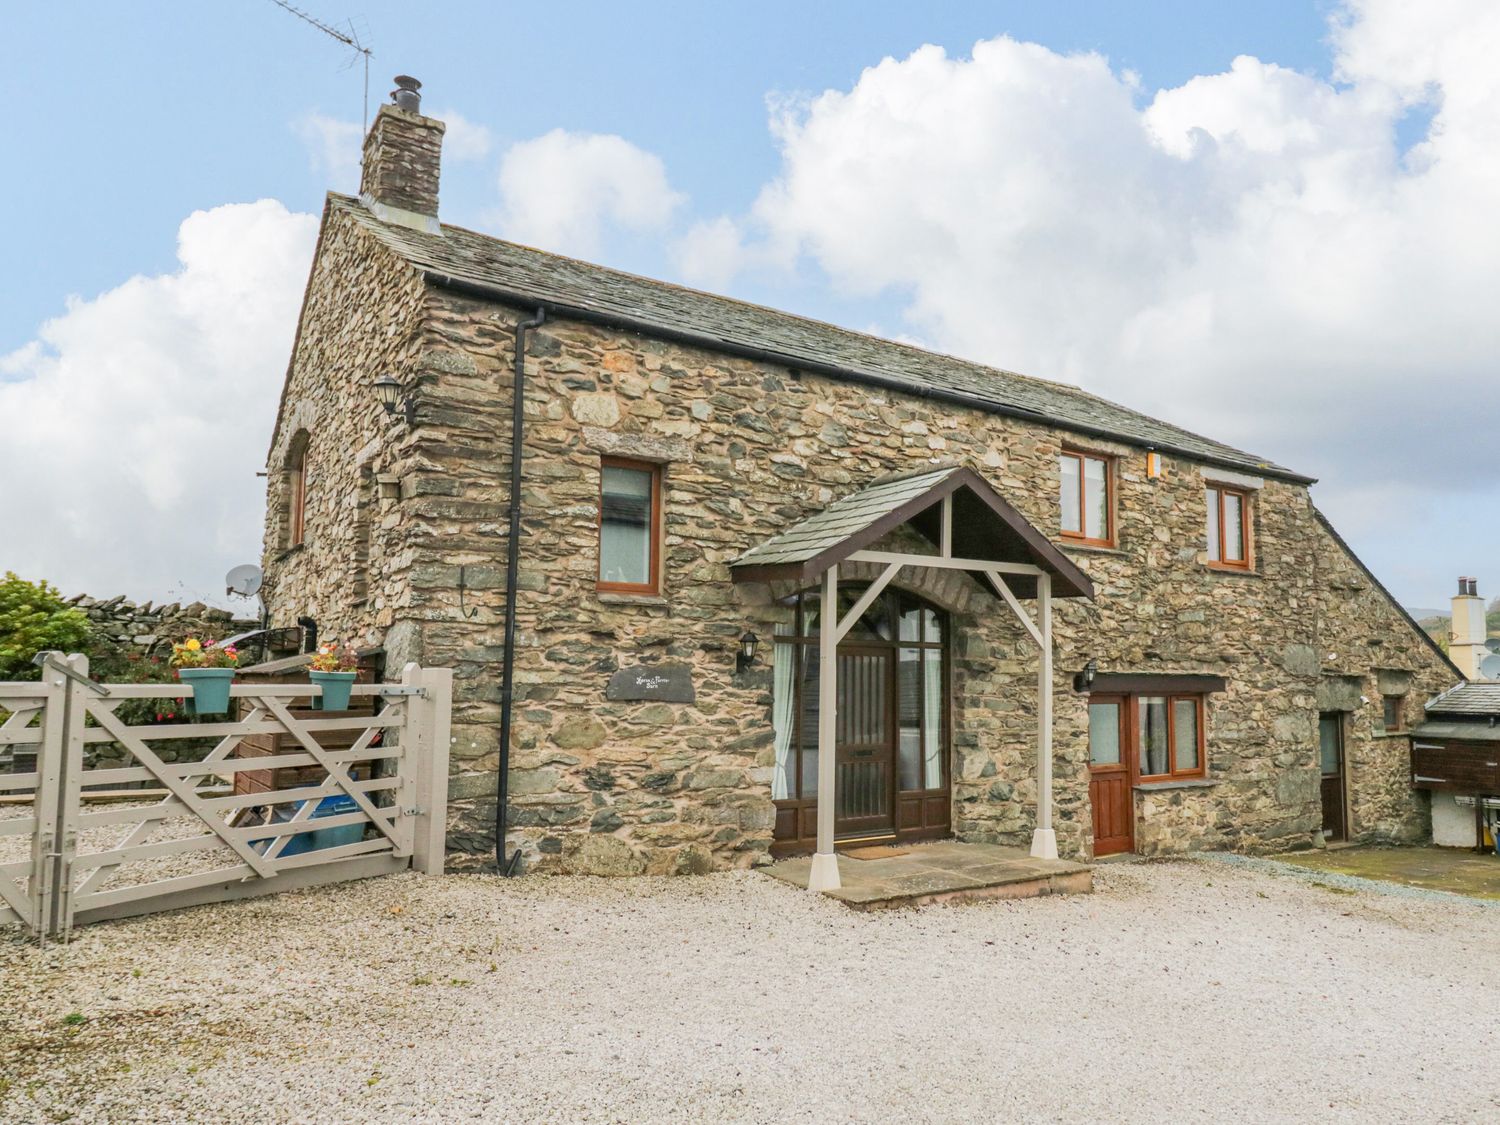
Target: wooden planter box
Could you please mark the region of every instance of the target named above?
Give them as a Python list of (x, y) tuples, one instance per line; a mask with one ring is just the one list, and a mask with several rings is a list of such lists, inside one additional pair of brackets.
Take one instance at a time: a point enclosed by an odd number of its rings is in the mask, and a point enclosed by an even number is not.
[[(320, 766), (302, 766), (239, 771), (235, 775), (234, 792), (240, 795), (321, 784), (327, 776)], [(241, 671), (237, 678), (239, 683), (305, 683), (310, 656), (304, 654), (255, 666)], [(245, 759), (297, 753), (300, 749), (296, 740), (287, 734), (246, 735), (235, 750), (235, 757)], [(354, 697), (347, 711), (314, 711), (307, 707), (291, 708), (291, 714), (297, 718), (329, 718), (372, 715), (378, 711), (378, 696)], [(359, 731), (325, 731), (312, 735), (325, 750), (341, 750), (350, 748), (359, 736)], [(362, 659), (355, 682), (361, 684), (379, 683), (379, 661)], [(366, 780), (375, 775), (372, 771), (380, 762), (353, 762), (348, 769), (353, 780)]]

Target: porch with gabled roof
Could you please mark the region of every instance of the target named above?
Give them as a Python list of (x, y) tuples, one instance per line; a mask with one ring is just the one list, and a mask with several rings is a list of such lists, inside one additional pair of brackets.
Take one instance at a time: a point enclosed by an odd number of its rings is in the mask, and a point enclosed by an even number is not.
[[(818, 641), (817, 844), (807, 876), (807, 889), (828, 892), (840, 889), (841, 878), (835, 850), (836, 761), (839, 643), (903, 567), (963, 570), (982, 580), (1006, 603), (1038, 648), (1038, 807), (1030, 854), (1037, 859), (1057, 859), (1056, 835), (1052, 825), (1052, 597), (1094, 597), (1091, 580), (976, 471), (964, 465), (944, 465), (879, 479), (745, 552), (730, 565), (734, 582), (819, 582), (821, 601)], [(839, 615), (839, 564), (846, 562), (873, 563), (883, 568), (848, 611)], [(881, 540), (905, 525), (934, 546), (934, 553), (880, 549)], [(1022, 606), (1022, 599), (1036, 601), (1035, 617)]]

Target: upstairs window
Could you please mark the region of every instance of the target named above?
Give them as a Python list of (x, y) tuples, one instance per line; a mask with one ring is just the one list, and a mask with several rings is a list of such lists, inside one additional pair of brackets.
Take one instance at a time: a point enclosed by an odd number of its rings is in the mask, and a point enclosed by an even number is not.
[(609, 592), (657, 594), (660, 590), (661, 472), (660, 465), (605, 457), (601, 462), (598, 590)]
[(1063, 538), (1080, 544), (1106, 546), (1114, 546), (1113, 458), (1079, 452), (1063, 451), (1059, 458), (1060, 471), (1061, 533)]
[(1404, 730), (1403, 707), (1404, 697), (1400, 695), (1384, 695), (1382, 699), (1383, 711), (1383, 727), (1386, 732), (1398, 732)]
[(1249, 495), (1242, 491), (1211, 485), (1206, 488), (1207, 516), (1207, 557), (1210, 565), (1245, 570), (1250, 568)]

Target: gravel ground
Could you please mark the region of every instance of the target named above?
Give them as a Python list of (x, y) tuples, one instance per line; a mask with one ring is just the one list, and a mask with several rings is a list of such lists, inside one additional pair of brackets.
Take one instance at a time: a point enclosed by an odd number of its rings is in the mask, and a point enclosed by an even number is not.
[(1094, 896), (975, 904), (863, 915), (752, 873), (661, 880), (401, 876), (82, 929), (69, 946), (38, 951), (12, 934), (0, 938), (0, 1120), (621, 1121), (1351, 1120), (1471, 1121), (1499, 1113), (1500, 932), (1494, 911), (1460, 899), (1422, 900), (1324, 886), (1254, 868), (1200, 861), (1103, 866)]

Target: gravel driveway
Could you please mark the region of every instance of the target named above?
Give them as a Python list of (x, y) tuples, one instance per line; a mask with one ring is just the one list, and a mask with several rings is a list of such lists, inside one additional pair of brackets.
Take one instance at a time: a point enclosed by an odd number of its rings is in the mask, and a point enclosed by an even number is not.
[(307, 1120), (666, 1121), (1295, 1120), (1493, 1120), (1500, 1111), (1500, 911), (1457, 899), (1438, 902), (1343, 890), (1222, 863), (1184, 862), (1104, 866), (1094, 896), (975, 904), (863, 915), (752, 873), (658, 880), (404, 876), (87, 928), (41, 955), (11, 933), (0, 938), (0, 1120)]

